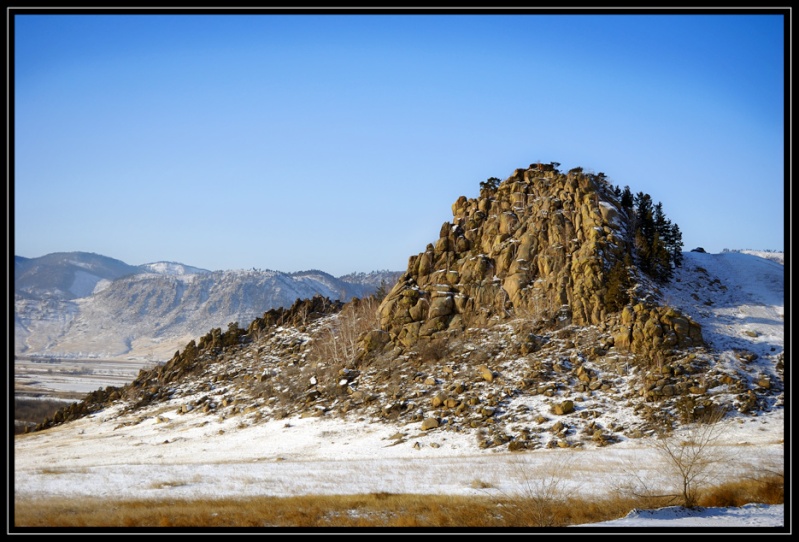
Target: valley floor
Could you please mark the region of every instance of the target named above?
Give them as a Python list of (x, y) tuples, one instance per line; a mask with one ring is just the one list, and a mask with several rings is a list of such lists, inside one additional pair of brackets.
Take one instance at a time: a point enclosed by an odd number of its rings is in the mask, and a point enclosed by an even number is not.
[(132, 381), (142, 369), (150, 369), (155, 363), (148, 361), (87, 359), (69, 359), (26, 357), (14, 357), (14, 394), (16, 398), (32, 397), (71, 400), (81, 400), (86, 394), (108, 386), (122, 387)]
[[(643, 479), (654, 486), (666, 487), (676, 481), (666, 473), (664, 462), (647, 439), (633, 439), (606, 447), (574, 449), (544, 449), (522, 452), (479, 450), (474, 435), (443, 431), (422, 433), (415, 424), (413, 428), (324, 418), (300, 418), (247, 425), (239, 418), (209, 422), (207, 417), (190, 413), (180, 417), (180, 424), (151, 417), (122, 428), (90, 417), (36, 433), (15, 437), (13, 458), (15, 499), (100, 497), (109, 500), (132, 499), (199, 499), (237, 497), (397, 493), (478, 496), (529, 495), (544, 491), (572, 495), (605, 497)], [(714, 447), (714, 482), (784, 469), (784, 409), (755, 416), (739, 416), (730, 422)]]

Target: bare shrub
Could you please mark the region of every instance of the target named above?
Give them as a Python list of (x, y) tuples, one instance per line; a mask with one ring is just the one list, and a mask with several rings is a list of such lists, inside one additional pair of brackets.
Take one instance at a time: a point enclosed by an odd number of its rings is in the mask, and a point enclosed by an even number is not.
[(424, 343), (419, 350), (420, 361), (423, 363), (431, 364), (443, 360), (448, 354), (448, 341), (446, 338), (438, 337)]
[(553, 527), (567, 525), (569, 515), (564, 512), (573, 489), (568, 487), (564, 474), (570, 472), (570, 454), (549, 453), (545, 455), (536, 454), (534, 463), (528, 463), (519, 458), (512, 462), (509, 474), (516, 489), (512, 492), (497, 489), (493, 486), (486, 484), (485, 488), (499, 497), (499, 503), (507, 516), (508, 524), (515, 526)]
[(380, 328), (377, 310), (379, 304), (374, 297), (363, 299), (355, 299), (350, 302), (337, 314), (327, 319), (318, 331), (309, 348), (307, 359), (328, 364), (333, 364), (340, 367), (353, 363), (357, 356), (359, 351), (358, 341), (365, 332)]
[(301, 368), (295, 365), (287, 365), (281, 372), (276, 379), (276, 386), (273, 388), (279, 400), (284, 404), (292, 404), (299, 400), (308, 387), (308, 383), (304, 380)]
[(697, 506), (703, 490), (718, 482), (722, 469), (728, 462), (725, 452), (717, 443), (729, 425), (724, 422), (725, 413), (724, 409), (716, 409), (708, 414), (703, 421), (692, 425), (684, 431), (673, 431), (661, 426), (649, 445), (662, 465), (662, 479), (658, 481), (645, 479), (636, 471), (630, 471), (633, 482), (620, 490), (645, 500), (652, 506), (679, 505), (691, 508)]
[(521, 469), (522, 491), (520, 500), (516, 502), (516, 507), (521, 517), (529, 521), (532, 526), (543, 527), (557, 526), (558, 511), (566, 501), (567, 495), (563, 473), (569, 472), (567, 455), (549, 455), (550, 460), (544, 469), (542, 473), (534, 475), (527, 469)]
[(470, 487), (474, 489), (491, 489), (495, 487), (492, 483), (484, 481), (482, 479), (476, 478), (470, 483)]

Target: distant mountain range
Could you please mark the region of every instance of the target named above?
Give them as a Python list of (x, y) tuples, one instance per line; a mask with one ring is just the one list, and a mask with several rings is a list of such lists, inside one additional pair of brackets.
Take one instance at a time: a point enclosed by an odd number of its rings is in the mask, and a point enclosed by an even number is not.
[(38, 258), (15, 257), (14, 281), (15, 301), (15, 355), (66, 358), (117, 358), (159, 361), (167, 359), (190, 340), (198, 337), (217, 327), (226, 328), (230, 322), (240, 322), (243, 327), (270, 309), (289, 306), (297, 300), (319, 295), (344, 302), (374, 294), (382, 284), (388, 290), (402, 273), (391, 271), (349, 274), (338, 278), (319, 270), (290, 273), (268, 270), (211, 271), (175, 262), (157, 262), (136, 266), (98, 254), (80, 252), (51, 253)]

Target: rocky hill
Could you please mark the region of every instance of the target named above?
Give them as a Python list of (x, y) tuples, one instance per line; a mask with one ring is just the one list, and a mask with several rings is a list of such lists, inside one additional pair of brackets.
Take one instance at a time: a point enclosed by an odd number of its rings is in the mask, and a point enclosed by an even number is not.
[(348, 280), (340, 279), (318, 270), (290, 273), (266, 270), (210, 271), (173, 262), (162, 262), (133, 266), (100, 255), (83, 253), (59, 253), (33, 259), (17, 258), (15, 269), (15, 355), (66, 358), (112, 358), (166, 360), (189, 341), (214, 328), (234, 322), (245, 325), (269, 309), (291, 305), (295, 300), (320, 295), (343, 301), (370, 295), (377, 290), (381, 281), (392, 285), (399, 273), (386, 271), (354, 275)]
[[(410, 259), (408, 267), (384, 299), (366, 298), (344, 304), (319, 296), (266, 312), (243, 327), (216, 328), (188, 343), (164, 365), (141, 373), (129, 386), (96, 391), (37, 427), (43, 429), (116, 406), (113, 422), (120, 428), (150, 420), (173, 424), (183, 416), (210, 420), (238, 417), (245, 426), (268, 420), (313, 416), (406, 424), (408, 429), (395, 435), (399, 445), (413, 434), (445, 431), (474, 434), (477, 447), (517, 450), (550, 447), (607, 446), (624, 439), (645, 437), (660, 429), (693, 422), (733, 409), (750, 414), (783, 406), (783, 339), (756, 331), (733, 346), (705, 340), (699, 320), (714, 322), (718, 317), (707, 292), (716, 291), (723, 300), (728, 287), (691, 255), (670, 284), (654, 281), (637, 268), (642, 256), (632, 238), (633, 218), (603, 176), (535, 164), (482, 191), (478, 199), (459, 198), (453, 205), (453, 220), (442, 225), (438, 240)], [(607, 301), (611, 270), (632, 255), (626, 270), (629, 283), (621, 308)], [(772, 282), (780, 279), (779, 271), (765, 269)], [(769, 312), (769, 330), (782, 326)], [(680, 307), (668, 305), (666, 299), (680, 299)]]
[(572, 326), (602, 326), (611, 343), (640, 354), (665, 357), (670, 349), (702, 345), (700, 327), (669, 307), (657, 306), (645, 276), (631, 267), (637, 291), (630, 292), (633, 302), (619, 314), (609, 313), (606, 290), (611, 269), (627, 254), (633, 254), (631, 218), (626, 214), (611, 185), (601, 176), (583, 174), (580, 168), (565, 175), (553, 167), (534, 163), (529, 169), (518, 169), (496, 188), (483, 191), (482, 197), (474, 199), (460, 198), (452, 206), (453, 220), (442, 225), (438, 241), (410, 260), (407, 271), (380, 307), (381, 328), (390, 334), (392, 342), (409, 346), (448, 330), (457, 331), (520, 317), (546, 330)]

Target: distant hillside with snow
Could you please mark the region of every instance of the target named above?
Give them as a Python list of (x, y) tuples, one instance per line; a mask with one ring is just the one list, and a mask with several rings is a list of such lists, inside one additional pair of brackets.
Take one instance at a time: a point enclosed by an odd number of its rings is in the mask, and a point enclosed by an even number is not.
[(140, 268), (156, 273), (166, 275), (189, 275), (210, 273), (211, 271), (174, 262), (155, 262), (141, 265)]
[(387, 271), (352, 275), (351, 281), (316, 270), (293, 273), (265, 270), (211, 271), (175, 262), (157, 262), (136, 266), (94, 254), (84, 253), (62, 253), (31, 259), (17, 257), (15, 269), (15, 355), (63, 358), (108, 358), (165, 360), (190, 340), (198, 337), (217, 327), (224, 328), (231, 322), (239, 322), (243, 327), (270, 309), (289, 306), (297, 300), (319, 295), (346, 302), (355, 297), (365, 297), (374, 293), (382, 280), (392, 285), (400, 273)]
[(748, 254), (760, 257), (766, 259), (774, 261), (784, 266), (784, 252), (773, 251), (753, 250), (743, 249), (745, 250), (736, 251), (741, 253)]
[(31, 299), (69, 300), (91, 295), (97, 285), (103, 281), (109, 281), (142, 272), (139, 268), (115, 259), (92, 253), (72, 252), (50, 254), (36, 258), (27, 258), (15, 255), (14, 282), (15, 295)]

